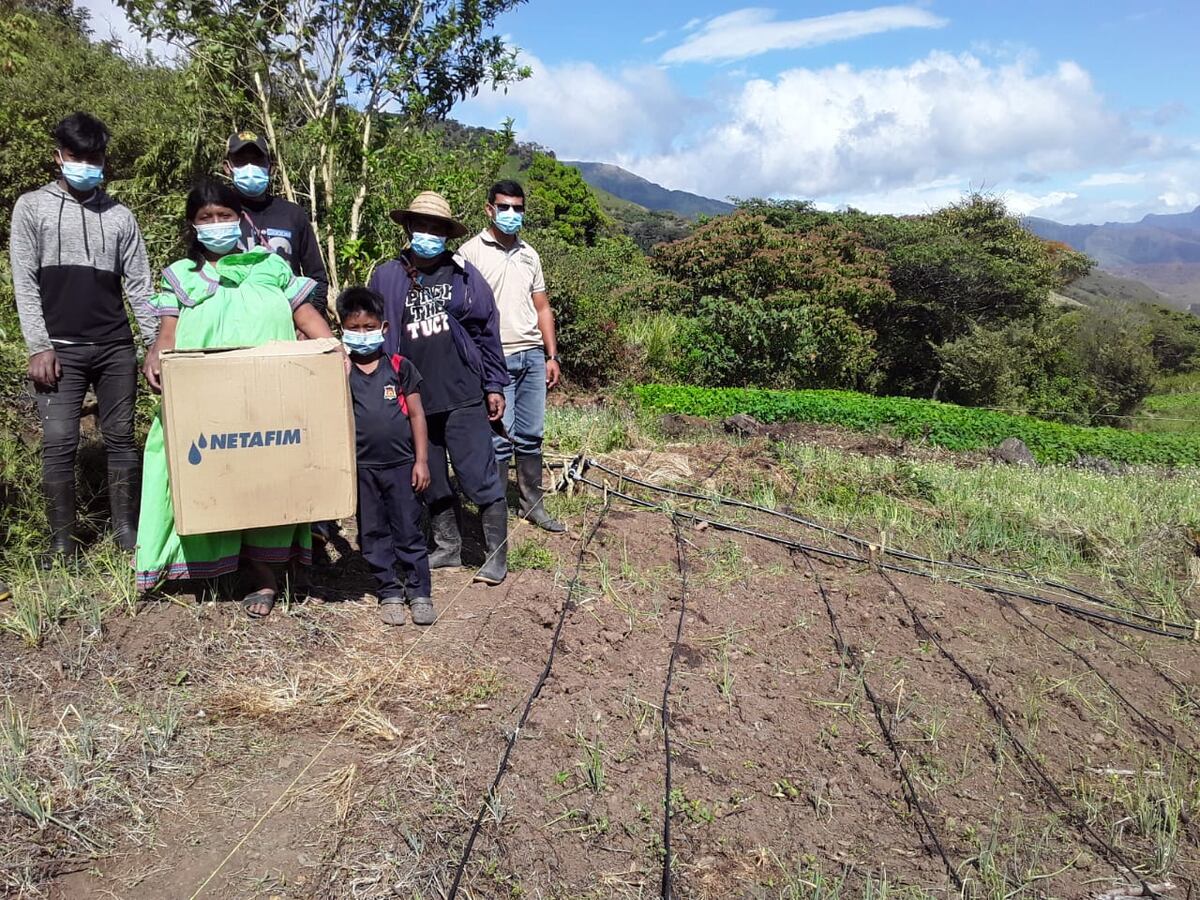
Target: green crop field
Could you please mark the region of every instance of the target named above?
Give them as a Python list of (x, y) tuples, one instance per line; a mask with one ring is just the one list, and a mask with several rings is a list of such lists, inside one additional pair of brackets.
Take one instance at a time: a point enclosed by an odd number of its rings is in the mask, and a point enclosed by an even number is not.
[(953, 451), (989, 448), (1012, 436), (1021, 439), (1041, 463), (1069, 463), (1084, 454), (1126, 463), (1181, 466), (1200, 464), (1200, 433), (1143, 433), (1107, 427), (1093, 428), (1061, 424), (1028, 417), (910, 398), (878, 397), (846, 391), (824, 390), (781, 391), (748, 389), (715, 389), (651, 384), (634, 388), (643, 406), (658, 411), (722, 417), (744, 412), (764, 422), (802, 421), (835, 424), (862, 431), (886, 430), (900, 437), (924, 441)]

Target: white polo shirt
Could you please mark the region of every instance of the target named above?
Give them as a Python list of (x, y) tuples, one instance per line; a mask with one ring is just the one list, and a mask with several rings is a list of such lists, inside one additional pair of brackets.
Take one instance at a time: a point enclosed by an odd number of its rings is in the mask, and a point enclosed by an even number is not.
[(499, 314), (501, 343), (506, 356), (525, 350), (544, 347), (544, 342), (538, 324), (538, 316), (532, 300), (533, 293), (546, 291), (541, 261), (537, 251), (518, 237), (513, 249), (507, 250), (494, 238), (489, 229), (485, 229), (462, 245), (458, 253), (479, 270), (492, 288)]

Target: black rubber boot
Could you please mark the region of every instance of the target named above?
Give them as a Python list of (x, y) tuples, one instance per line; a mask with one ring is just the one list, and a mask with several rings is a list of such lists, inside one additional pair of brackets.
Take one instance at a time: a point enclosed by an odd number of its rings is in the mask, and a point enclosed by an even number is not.
[(560, 533), (566, 530), (564, 525), (553, 518), (545, 509), (543, 502), (542, 474), (543, 464), (542, 455), (520, 455), (516, 457), (517, 478), (520, 497), (520, 517), (548, 532)]
[(508, 526), (506, 502), (501, 499), (480, 508), (480, 512), (485, 548), (485, 563), (475, 575), (473, 580), (491, 585), (499, 585), (507, 576), (507, 546)]
[(430, 569), (461, 567), (462, 563), (461, 556), (462, 541), (460, 528), (461, 516), (461, 507), (457, 497), (440, 502), (430, 509), (431, 528), (434, 546), (428, 557)]
[(125, 551), (135, 550), (137, 543), (137, 509), (140, 499), (137, 489), (137, 469), (108, 469), (108, 487), (110, 502), (112, 532), (119, 547)]
[(71, 481), (43, 482), (43, 490), (47, 505), (47, 514), (50, 536), (48, 552), (42, 557), (41, 564), (43, 569), (51, 569), (55, 563), (73, 559), (79, 549), (74, 535), (76, 520), (75, 495), (75, 482)]

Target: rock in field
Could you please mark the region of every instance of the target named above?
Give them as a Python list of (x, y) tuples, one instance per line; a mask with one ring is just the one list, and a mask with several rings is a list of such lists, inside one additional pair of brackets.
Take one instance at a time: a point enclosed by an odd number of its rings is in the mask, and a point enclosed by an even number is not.
[(1019, 439), (1014, 437), (1008, 437), (990, 452), (992, 457), (995, 461), (1011, 465), (1032, 467), (1037, 465), (1036, 460), (1027, 445)]

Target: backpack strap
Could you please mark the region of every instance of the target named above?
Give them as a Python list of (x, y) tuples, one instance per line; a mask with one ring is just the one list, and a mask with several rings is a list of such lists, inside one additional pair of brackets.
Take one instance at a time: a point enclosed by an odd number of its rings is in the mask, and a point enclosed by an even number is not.
[[(408, 416), (409, 412), (408, 405), (403, 390), (403, 385), (399, 383), (398, 398), (398, 403), (404, 415)], [(400, 374), (402, 362), (404, 361), (404, 357), (398, 353), (394, 353), (389, 358), (393, 369), (398, 376)]]

